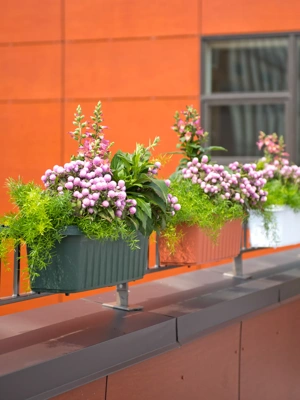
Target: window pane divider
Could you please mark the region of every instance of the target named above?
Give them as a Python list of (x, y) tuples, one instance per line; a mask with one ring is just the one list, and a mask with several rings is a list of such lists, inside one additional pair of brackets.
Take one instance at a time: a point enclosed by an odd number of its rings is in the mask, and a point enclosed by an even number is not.
[(204, 102), (210, 105), (233, 104), (271, 104), (284, 103), (290, 99), (290, 93), (287, 91), (283, 91), (279, 92), (262, 92), (224, 93), (217, 93), (206, 95), (202, 95), (201, 98), (202, 102)]

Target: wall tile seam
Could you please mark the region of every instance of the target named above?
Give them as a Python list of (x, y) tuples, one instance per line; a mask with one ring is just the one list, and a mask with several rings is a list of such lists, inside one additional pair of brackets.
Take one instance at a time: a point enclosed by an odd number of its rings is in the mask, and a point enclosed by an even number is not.
[(78, 102), (78, 101), (85, 102), (91, 102), (98, 101), (100, 97), (102, 102), (115, 102), (138, 101), (177, 100), (194, 99), (200, 96), (197, 94), (190, 94), (192, 95), (187, 95), (179, 96), (181, 95), (167, 96), (156, 96), (134, 97), (105, 97), (101, 96), (90, 98), (76, 98), (78, 97), (70, 98), (63, 98), (65, 97), (57, 98), (49, 98), (19, 99), (0, 99), (0, 104), (19, 104), (42, 103), (51, 103), (62, 102), (62, 100), (67, 103)]
[(67, 39), (43, 41), (36, 41), (14, 42), (0, 42), (0, 47), (13, 47), (34, 46), (38, 45), (73, 44), (80, 44), (105, 42), (113, 42), (136, 41), (142, 41), (146, 40), (150, 41), (159, 40), (169, 40), (197, 38), (201, 35), (197, 34), (177, 35), (157, 35), (134, 37), (109, 37), (101, 38), (79, 39)]

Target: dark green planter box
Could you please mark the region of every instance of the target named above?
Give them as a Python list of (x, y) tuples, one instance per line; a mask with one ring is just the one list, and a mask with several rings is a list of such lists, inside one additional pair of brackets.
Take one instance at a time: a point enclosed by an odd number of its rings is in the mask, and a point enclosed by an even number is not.
[(55, 254), (50, 265), (45, 269), (39, 272), (40, 276), (35, 278), (31, 284), (31, 289), (35, 292), (72, 293), (84, 291), (98, 288), (112, 286), (122, 283), (136, 280), (143, 277), (147, 267), (148, 259), (148, 238), (145, 237), (138, 233), (140, 249), (135, 250), (131, 250), (124, 240), (112, 241), (100, 241), (90, 239), (83, 235), (76, 226), (69, 226), (65, 232), (66, 236), (55, 246)]

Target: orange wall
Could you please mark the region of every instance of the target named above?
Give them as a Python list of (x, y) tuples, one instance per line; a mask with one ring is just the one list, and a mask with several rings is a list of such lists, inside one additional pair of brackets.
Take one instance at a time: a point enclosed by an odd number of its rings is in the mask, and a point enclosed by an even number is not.
[[(0, 176), (0, 188), (8, 176), (16, 177), (20, 175), (27, 181), (31, 179), (38, 181), (45, 170), (57, 163), (65, 163), (76, 147), (67, 133), (72, 127), (73, 114), (77, 105), (81, 104), (85, 113), (89, 116), (93, 106), (99, 98), (103, 101), (105, 123), (109, 126), (108, 138), (116, 143), (114, 149), (120, 147), (131, 152), (137, 140), (146, 143), (158, 134), (162, 140), (158, 152), (175, 150), (176, 137), (169, 128), (173, 122), (174, 111), (190, 103), (199, 106), (200, 54), (198, 33), (200, 8), (197, 0), (190, 0), (187, 8), (185, 0), (157, 0), (153, 2), (146, 0), (9, 0), (0, 0), (2, 22), (0, 36), (1, 55), (0, 68), (0, 93), (2, 137), (7, 140), (2, 145)], [(10, 209), (5, 192), (1, 188), (0, 212)], [(170, 166), (163, 174), (168, 174), (174, 168)]]
[[(200, 35), (252, 33), (300, 30), (300, 1), (266, 0), (262, 2), (257, 0), (83, 0), (0, 0), (1, 14), (0, 45), (1, 49), (0, 68), (0, 123), (1, 127), (0, 190), (0, 214), (10, 209), (5, 189), (2, 189), (6, 178), (22, 176), (26, 181), (33, 179), (38, 182), (45, 170), (57, 163), (64, 163), (75, 150), (75, 144), (67, 133), (72, 127), (72, 118), (76, 107), (80, 102), (86, 115), (90, 115), (93, 106), (99, 99), (103, 101), (105, 124), (109, 125), (108, 138), (115, 143), (114, 149), (132, 151), (137, 141), (146, 143), (158, 135), (162, 138), (158, 152), (175, 150), (176, 136), (170, 129), (175, 111), (190, 103), (199, 108), (200, 83)], [(176, 160), (175, 156), (173, 162), (162, 172), (165, 177), (173, 170)]]

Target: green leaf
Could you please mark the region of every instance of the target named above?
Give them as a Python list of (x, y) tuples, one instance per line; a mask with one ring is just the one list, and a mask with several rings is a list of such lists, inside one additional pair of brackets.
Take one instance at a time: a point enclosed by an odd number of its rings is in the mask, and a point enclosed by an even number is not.
[(152, 216), (151, 207), (149, 203), (148, 203), (144, 200), (140, 198), (136, 198), (138, 208), (140, 208), (142, 212), (144, 212), (150, 219)]
[[(184, 152), (182, 151), (174, 151), (172, 152), (168, 152), (164, 154), (184, 154)], [(181, 147), (180, 144), (179, 147)]]
[(152, 203), (157, 206), (158, 206), (165, 214), (166, 210), (167, 203), (160, 198), (157, 194), (152, 191), (145, 191), (143, 194), (144, 197), (147, 198), (150, 203)]
[(226, 151), (228, 150), (220, 146), (210, 146), (205, 149), (210, 152), (213, 151)]
[(144, 229), (145, 231), (147, 223), (147, 219), (148, 219), (146, 214), (138, 208), (136, 213), (135, 215), (140, 222), (141, 222), (142, 226)]
[(153, 179), (152, 177), (152, 182), (147, 185), (148, 186), (152, 188), (158, 196), (162, 198), (165, 202), (167, 202), (167, 198), (168, 188), (164, 181), (163, 180)]

